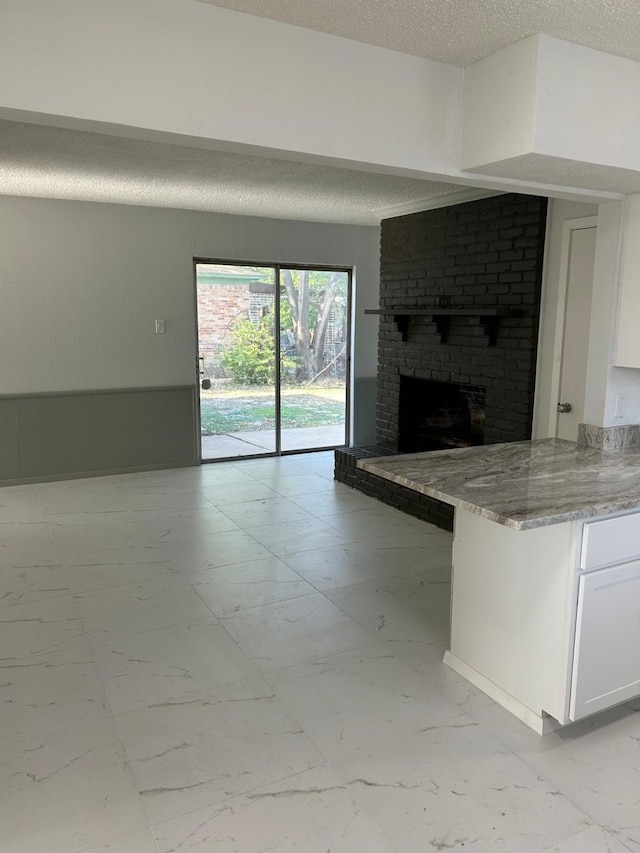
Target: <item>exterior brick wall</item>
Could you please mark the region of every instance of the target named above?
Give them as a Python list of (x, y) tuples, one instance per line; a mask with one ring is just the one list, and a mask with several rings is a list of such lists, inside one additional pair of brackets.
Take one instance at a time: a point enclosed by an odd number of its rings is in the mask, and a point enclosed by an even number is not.
[(406, 376), (486, 387), (485, 444), (529, 439), (531, 430), (547, 202), (546, 198), (509, 194), (383, 221), (381, 232), (381, 264), (380, 307), (436, 308), (446, 302), (449, 308), (477, 309), (507, 307), (519, 313), (498, 318), (497, 340), (491, 347), (477, 316), (451, 316), (447, 343), (442, 343), (432, 316), (410, 317), (407, 340), (403, 341), (391, 315), (381, 315), (379, 331), (376, 443), (393, 451), (398, 449), (398, 423), (400, 376)]
[(221, 347), (224, 343), (230, 330), (238, 319), (248, 318), (257, 323), (265, 309), (274, 310), (274, 291), (272, 287), (244, 283), (237, 285), (213, 285), (199, 284), (197, 291), (198, 313), (198, 333), (199, 355), (204, 357), (204, 375), (211, 379), (224, 378), (228, 373), (219, 364)]
[(250, 300), (250, 290), (246, 284), (223, 286), (219, 285), (211, 286), (200, 285), (197, 292), (198, 306), (198, 319), (199, 347), (200, 355), (211, 358), (217, 355), (220, 345), (238, 317), (248, 316)]
[[(204, 375), (211, 379), (226, 378), (227, 372), (220, 364), (220, 351), (236, 321), (244, 317), (258, 323), (266, 310), (275, 315), (275, 291), (273, 286), (256, 282), (250, 284), (246, 282), (235, 285), (198, 283), (197, 291), (198, 333), (199, 355), (204, 357)], [(335, 303), (328, 318), (323, 353), (323, 366), (332, 368), (324, 375), (342, 380), (344, 376), (346, 356), (346, 321), (340, 308)], [(284, 347), (289, 337), (293, 347), (293, 333), (285, 328), (281, 337), (281, 343)]]

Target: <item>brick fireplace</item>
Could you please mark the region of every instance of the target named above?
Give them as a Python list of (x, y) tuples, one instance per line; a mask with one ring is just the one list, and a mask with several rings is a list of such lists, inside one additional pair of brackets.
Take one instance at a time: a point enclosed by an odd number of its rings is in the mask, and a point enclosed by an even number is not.
[[(532, 419), (547, 198), (514, 194), (504, 195), (382, 221), (380, 305), (371, 309), (380, 313), (378, 352), (376, 428), (377, 452), (390, 453), (530, 439)], [(336, 477), (346, 483), (336, 465)], [(441, 504), (437, 508), (439, 519), (443, 513)]]

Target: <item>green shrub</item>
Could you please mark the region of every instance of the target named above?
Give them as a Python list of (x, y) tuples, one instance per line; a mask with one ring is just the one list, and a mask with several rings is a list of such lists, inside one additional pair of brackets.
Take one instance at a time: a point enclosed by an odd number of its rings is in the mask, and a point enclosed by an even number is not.
[[(239, 384), (252, 385), (275, 385), (275, 349), (273, 316), (268, 312), (256, 323), (247, 318), (237, 320), (221, 350), (221, 365), (232, 372), (234, 381)], [(280, 370), (289, 370), (295, 366), (295, 362), (292, 358), (282, 357)]]

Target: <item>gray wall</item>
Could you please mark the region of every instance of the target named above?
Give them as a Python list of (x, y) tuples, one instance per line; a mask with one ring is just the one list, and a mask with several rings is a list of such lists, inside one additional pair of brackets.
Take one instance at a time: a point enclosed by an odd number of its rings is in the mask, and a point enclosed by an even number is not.
[(196, 463), (195, 400), (193, 387), (179, 388), (143, 389), (34, 395), (0, 398), (0, 483), (9, 484), (54, 479), (186, 465)]
[[(358, 378), (375, 376), (377, 336), (376, 319), (363, 316), (364, 308), (378, 305), (379, 228), (343, 226), (95, 203), (0, 197), (0, 365), (0, 395), (3, 399), (3, 437), (6, 433), (11, 401), (22, 400), (23, 424), (25, 398), (49, 399), (62, 393), (133, 390), (145, 393), (151, 389), (191, 389), (191, 394), (180, 398), (181, 409), (195, 435), (193, 405), (196, 348), (193, 257), (355, 266), (355, 277), (353, 375)], [(60, 450), (19, 477), (62, 476), (89, 470)], [(100, 470), (153, 466), (141, 446), (137, 456), (128, 455), (125, 467), (116, 453)], [(119, 414), (124, 432), (144, 414), (130, 401)], [(7, 472), (17, 470), (8, 456), (21, 450), (9, 441), (0, 481), (7, 482)], [(185, 444), (182, 436), (169, 464), (185, 464)], [(47, 428), (54, 433), (70, 422), (52, 414)], [(154, 319), (164, 319), (166, 334), (154, 334)], [(357, 406), (363, 429), (367, 429), (368, 414)], [(171, 394), (166, 394), (167, 412), (176, 404)], [(51, 402), (48, 409), (62, 413), (65, 407)], [(16, 441), (27, 442), (26, 432), (18, 430)], [(60, 470), (60, 459), (66, 458), (65, 471)], [(151, 409), (158, 415), (155, 401)]]

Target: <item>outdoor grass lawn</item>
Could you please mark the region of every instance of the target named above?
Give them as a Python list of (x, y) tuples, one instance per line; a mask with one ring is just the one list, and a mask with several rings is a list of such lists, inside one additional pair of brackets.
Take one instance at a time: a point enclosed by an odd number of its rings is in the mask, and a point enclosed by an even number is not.
[[(206, 435), (218, 435), (236, 432), (258, 430), (269, 430), (275, 428), (275, 413), (273, 392), (250, 392), (244, 391), (201, 399), (201, 432)], [(292, 392), (284, 392), (282, 397), (281, 406), (281, 422), (283, 428), (332, 426), (344, 423), (345, 411), (343, 395), (323, 394)]]

